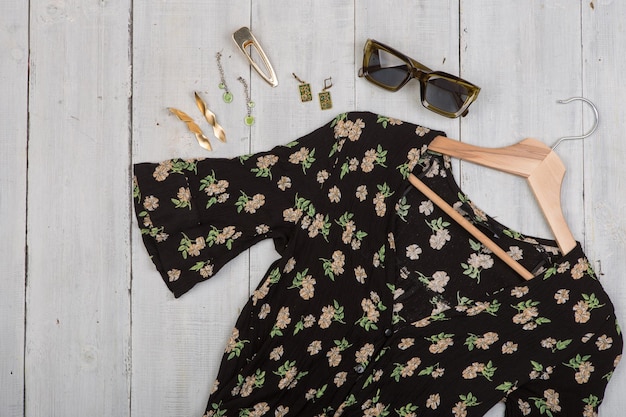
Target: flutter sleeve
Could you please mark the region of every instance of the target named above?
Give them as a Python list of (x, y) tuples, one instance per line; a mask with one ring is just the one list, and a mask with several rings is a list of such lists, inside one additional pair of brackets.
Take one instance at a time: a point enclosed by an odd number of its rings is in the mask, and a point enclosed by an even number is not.
[(198, 283), (211, 277), (231, 259), (260, 240), (272, 237), (279, 254), (289, 243), (298, 219), (306, 209), (306, 203), (317, 200), (320, 189), (315, 176), (326, 167), (328, 151), (333, 143), (333, 130), (329, 124), (285, 146), (275, 147), (269, 151), (230, 159), (221, 158), (184, 160), (174, 159), (156, 163), (139, 163), (134, 166), (134, 186), (133, 195), (136, 215), (146, 249), (169, 289), (178, 297)]

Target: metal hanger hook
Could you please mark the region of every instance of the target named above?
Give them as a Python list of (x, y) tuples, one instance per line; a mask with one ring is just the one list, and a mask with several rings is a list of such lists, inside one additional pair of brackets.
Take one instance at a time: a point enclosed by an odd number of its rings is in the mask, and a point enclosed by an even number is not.
[(559, 138), (556, 143), (552, 146), (552, 150), (556, 149), (556, 148), (562, 141), (569, 140), (582, 139), (586, 138), (594, 133), (597, 128), (599, 120), (599, 114), (597, 109), (593, 102), (583, 97), (573, 97), (563, 100), (557, 100), (558, 103), (566, 104), (571, 102), (577, 100), (583, 101), (589, 105), (593, 111), (595, 119), (593, 125), (590, 130), (582, 135), (576, 136), (567, 136)]

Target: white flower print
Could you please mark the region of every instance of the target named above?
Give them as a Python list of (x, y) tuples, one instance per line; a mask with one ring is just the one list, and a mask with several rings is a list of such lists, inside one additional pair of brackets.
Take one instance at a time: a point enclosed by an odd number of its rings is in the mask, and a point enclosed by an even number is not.
[(177, 280), (180, 278), (181, 272), (179, 269), (172, 269), (167, 272), (167, 273), (169, 281), (172, 282)]
[(329, 200), (333, 203), (338, 203), (341, 199), (341, 193), (340, 189), (336, 186), (334, 186), (329, 190), (328, 195)]
[(330, 175), (327, 170), (322, 170), (318, 172), (316, 178), (318, 183), (323, 184), (330, 176)]
[(264, 224), (259, 224), (261, 225), (256, 226), (255, 230), (258, 235), (262, 235), (268, 233), (269, 231), (270, 230), (268, 225)]
[(427, 216), (431, 214), (434, 210), (434, 206), (432, 201), (428, 200), (421, 202), (418, 209), (420, 213), (427, 215)]
[(582, 278), (587, 271), (590, 267), (588, 261), (584, 258), (580, 258), (571, 270), (571, 274), (572, 278), (577, 280), (578, 279)]
[(412, 260), (417, 260), (422, 252), (422, 249), (416, 244), (412, 244), (406, 247), (406, 257)]
[(312, 356), (318, 354), (321, 350), (322, 349), (322, 345), (321, 341), (317, 340), (315, 340), (308, 345), (307, 352)]
[(506, 341), (502, 346), (501, 350), (503, 354), (512, 354), (516, 352), (518, 348), (518, 344), (515, 343), (511, 341)]
[(526, 416), (530, 414), (531, 412), (531, 407), (529, 403), (520, 399), (518, 399), (518, 407), (523, 416)]
[(555, 293), (554, 298), (556, 300), (557, 304), (565, 304), (568, 300), (569, 302), (569, 290), (567, 289), (560, 289)]
[(507, 252), (508, 255), (513, 259), (517, 261), (523, 259), (523, 253), (522, 249), (517, 246), (510, 246), (508, 251)]
[(425, 127), (419, 126), (417, 126), (415, 132), (418, 136), (422, 137), (426, 135), (429, 131), (430, 133), (430, 129)]
[(144, 208), (149, 211), (153, 211), (157, 209), (159, 206), (159, 199), (156, 197), (152, 195), (145, 197), (143, 204)]
[(338, 387), (340, 387), (346, 382), (347, 378), (347, 372), (342, 372), (344, 371), (337, 373), (334, 379), (334, 384)]
[(291, 188), (292, 184), (291, 180), (289, 177), (285, 176), (280, 176), (282, 177), (278, 180), (277, 185), (280, 190), (284, 191), (287, 189)]
[(516, 286), (511, 291), (511, 295), (517, 297), (517, 298), (521, 298), (522, 297), (528, 293), (529, 289), (527, 286), (520, 286), (522, 287)]
[(413, 338), (402, 338), (400, 343), (398, 344), (398, 348), (402, 350), (405, 350), (413, 346), (414, 344), (415, 339)]
[(492, 267), (494, 263), (493, 258), (489, 254), (479, 253), (481, 254), (472, 253), (468, 259), (467, 263), (476, 269), (488, 269)]
[(442, 293), (445, 291), (445, 287), (450, 279), (448, 275), (445, 271), (436, 271), (432, 276), (432, 280), (429, 280), (428, 284), (428, 288), (433, 292)]
[(271, 311), (271, 308), (269, 304), (266, 303), (262, 305), (258, 315), (259, 319), (264, 319), (268, 316)]
[(601, 351), (606, 350), (611, 348), (613, 343), (613, 339), (605, 334), (604, 334), (597, 338), (596, 345), (599, 351)]
[(287, 415), (289, 411), (289, 407), (288, 407), (281, 405), (279, 406), (278, 406), (275, 412), (275, 416), (273, 417), (283, 417)]
[(441, 229), (434, 232), (436, 233), (430, 236), (429, 243), (432, 248), (438, 250), (442, 249), (443, 247), (451, 238), (449, 231), (446, 229)]
[(280, 360), (284, 353), (284, 349), (282, 345), (280, 345), (272, 350), (270, 353), (269, 358), (272, 360), (276, 361)]
[(361, 185), (357, 187), (356, 192), (356, 196), (361, 202), (366, 200), (368, 194), (367, 187), (366, 185)]
[(294, 257), (291, 257), (286, 263), (283, 269), (283, 272), (288, 273), (292, 271), (295, 267), (296, 263), (296, 261)]
[(435, 394), (431, 394), (427, 400), (426, 403), (426, 407), (435, 410), (439, 407), (440, 403), (440, 395), (441, 394), (437, 393)]
[(161, 182), (165, 180), (169, 175), (170, 171), (172, 168), (172, 162), (171, 160), (167, 160), (162, 162), (156, 167), (154, 173), (153, 171), (153, 176), (155, 180)]
[(359, 283), (364, 284), (367, 277), (367, 273), (363, 267), (359, 265), (354, 270), (355, 278)]

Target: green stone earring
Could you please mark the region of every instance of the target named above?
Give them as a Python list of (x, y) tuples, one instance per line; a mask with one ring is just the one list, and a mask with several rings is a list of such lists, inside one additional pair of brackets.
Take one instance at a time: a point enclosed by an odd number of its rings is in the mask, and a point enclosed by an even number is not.
[(225, 90), (222, 96), (224, 103), (231, 103), (233, 100), (233, 95), (228, 88), (225, 81), (225, 77), (223, 68), (221, 63), (221, 59), (222, 55), (221, 52), (217, 52), (216, 57), (218, 68), (220, 75), (220, 82), (218, 86), (221, 90)]
[(244, 91), (246, 99), (246, 105), (247, 115), (244, 119), (244, 123), (248, 126), (254, 125), (255, 120), (254, 116), (251, 115), (251, 111), (255, 104), (251, 99), (248, 84), (244, 78), (240, 76), (238, 79), (242, 84), (244, 88)]

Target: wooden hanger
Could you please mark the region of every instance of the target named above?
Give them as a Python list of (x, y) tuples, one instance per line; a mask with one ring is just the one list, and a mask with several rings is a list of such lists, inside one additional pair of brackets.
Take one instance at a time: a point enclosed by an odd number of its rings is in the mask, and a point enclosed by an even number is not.
[[(428, 149), (440, 153), (526, 178), (551, 229), (562, 254), (567, 254), (576, 246), (576, 242), (565, 220), (561, 206), (561, 187), (566, 170), (562, 162), (553, 149), (563, 140), (583, 138), (592, 134), (598, 123), (598, 114), (594, 104), (581, 96), (558, 102), (565, 103), (579, 99), (591, 105), (596, 117), (594, 126), (589, 132), (581, 136), (561, 138), (552, 148), (535, 139), (525, 139), (516, 144), (500, 148), (486, 148), (468, 144), (442, 136), (437, 136), (430, 144)], [(411, 173), (408, 180), (432, 201), (474, 236), (490, 250), (525, 279), (532, 279), (533, 275), (440, 197), (418, 178)]]

